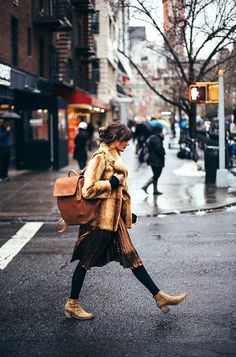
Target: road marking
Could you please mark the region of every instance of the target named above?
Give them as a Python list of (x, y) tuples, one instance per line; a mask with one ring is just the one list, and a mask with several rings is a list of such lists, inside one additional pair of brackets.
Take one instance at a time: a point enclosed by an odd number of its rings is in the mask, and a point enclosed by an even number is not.
[(38, 231), (44, 223), (45, 222), (29, 222), (24, 225), (21, 229), (17, 231), (17, 233), (8, 240), (0, 249), (0, 270), (3, 270), (20, 251), (34, 236)]

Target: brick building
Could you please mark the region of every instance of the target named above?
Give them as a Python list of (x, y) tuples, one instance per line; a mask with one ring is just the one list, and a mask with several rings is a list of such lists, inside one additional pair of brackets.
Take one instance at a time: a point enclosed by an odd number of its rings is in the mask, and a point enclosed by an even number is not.
[(98, 25), (96, 15), (94, 0), (0, 0), (0, 111), (16, 111), (22, 118), (11, 122), (15, 138), (12, 153), (12, 160), (17, 168), (40, 169), (59, 168), (68, 164), (68, 133), (72, 143), (76, 125), (82, 120), (89, 122), (104, 117), (107, 106), (96, 97), (99, 74), (99, 62), (96, 57), (96, 45), (93, 37), (93, 33)]

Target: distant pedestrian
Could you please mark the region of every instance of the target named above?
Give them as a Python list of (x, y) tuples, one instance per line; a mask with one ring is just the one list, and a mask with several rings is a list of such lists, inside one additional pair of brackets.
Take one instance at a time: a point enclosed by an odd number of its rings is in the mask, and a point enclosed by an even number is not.
[(131, 206), (130, 197), (127, 185), (128, 170), (123, 163), (120, 156), (127, 146), (131, 138), (131, 133), (130, 129), (121, 123), (117, 122), (99, 130), (101, 144), (88, 163), (84, 176), (84, 183), (82, 191), (83, 197), (88, 200), (99, 199), (100, 203), (96, 217), (92, 222), (80, 226), (78, 238), (71, 261), (80, 260), (74, 272), (72, 279), (72, 284), (70, 296), (65, 306), (65, 314), (67, 318), (74, 317), (81, 320), (89, 320), (94, 317), (92, 313), (87, 312), (82, 308), (78, 299), (87, 270), (93, 267), (101, 267), (112, 261), (117, 261), (125, 268), (130, 268), (135, 277), (148, 289), (153, 296), (158, 307), (162, 312), (167, 313), (169, 309), (168, 305), (176, 305), (185, 299), (188, 294), (183, 294), (176, 296), (170, 296), (159, 290), (145, 269), (141, 260), (131, 241), (127, 228), (131, 228), (132, 224), (137, 222), (137, 216), (131, 213)]
[(147, 195), (148, 193), (147, 189), (152, 183), (153, 185), (153, 195), (159, 195), (163, 193), (159, 191), (158, 190), (158, 180), (162, 172), (163, 168), (165, 164), (165, 150), (163, 144), (163, 140), (164, 138), (162, 128), (159, 124), (158, 126), (154, 127), (153, 130), (153, 134), (149, 137), (147, 145), (148, 145), (148, 149), (149, 153), (147, 161), (147, 164), (150, 165), (153, 173), (153, 175), (146, 183), (142, 188)]
[(91, 152), (92, 151), (94, 147), (93, 139), (94, 133), (95, 128), (94, 127), (91, 121), (88, 125), (87, 130), (88, 147), (88, 148)]
[(87, 153), (87, 139), (88, 141), (87, 132), (87, 123), (83, 122), (80, 122), (78, 126), (78, 132), (74, 140), (74, 143), (75, 145), (73, 158), (78, 161), (78, 165), (81, 171), (86, 165), (88, 156)]
[(12, 143), (13, 143), (12, 134), (10, 123), (10, 121), (2, 119), (1, 121), (0, 126), (0, 182), (4, 182), (9, 181), (8, 173), (10, 162), (10, 155)]
[(136, 150), (135, 151), (137, 155), (142, 146), (151, 134), (152, 130), (152, 129), (150, 126), (148, 121), (143, 121), (145, 122), (138, 123), (136, 126), (136, 128), (134, 134), (134, 139), (137, 140), (136, 146)]

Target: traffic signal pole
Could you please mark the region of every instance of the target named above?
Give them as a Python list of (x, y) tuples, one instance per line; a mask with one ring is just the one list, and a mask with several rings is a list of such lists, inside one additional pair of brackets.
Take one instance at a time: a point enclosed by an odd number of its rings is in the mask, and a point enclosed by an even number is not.
[(216, 186), (224, 188), (224, 187), (228, 187), (228, 170), (225, 169), (225, 119), (224, 98), (224, 77), (223, 79), (224, 74), (223, 70), (219, 70), (218, 74), (219, 76), (219, 99), (218, 110), (219, 132), (219, 169), (217, 170), (216, 179)]

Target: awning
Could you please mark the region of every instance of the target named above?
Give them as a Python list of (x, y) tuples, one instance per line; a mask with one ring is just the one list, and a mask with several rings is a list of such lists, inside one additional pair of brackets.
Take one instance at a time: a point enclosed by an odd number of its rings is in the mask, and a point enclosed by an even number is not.
[(65, 88), (58, 88), (57, 90), (57, 94), (62, 97), (67, 101), (69, 105), (81, 105), (85, 107), (85, 108), (88, 106), (97, 107), (101, 109), (108, 110), (110, 106), (99, 99), (89, 94), (78, 89), (74, 89), (63, 87)]

